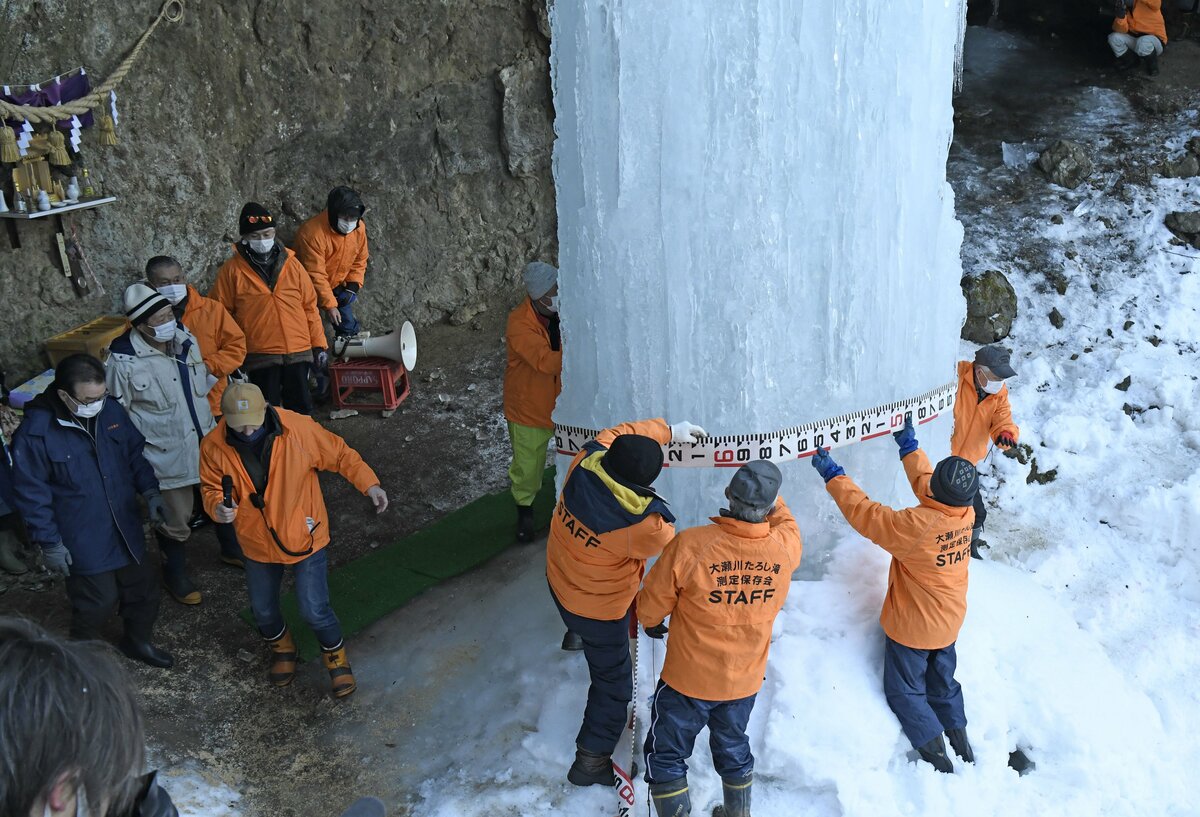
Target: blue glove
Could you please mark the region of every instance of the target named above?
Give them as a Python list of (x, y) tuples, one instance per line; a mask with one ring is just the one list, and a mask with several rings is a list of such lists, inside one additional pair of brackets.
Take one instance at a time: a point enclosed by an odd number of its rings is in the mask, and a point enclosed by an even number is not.
[(649, 628), (644, 628), (645, 633), (652, 638), (661, 639), (668, 633), (668, 628), (664, 622)]
[(910, 417), (906, 419), (904, 427), (898, 432), (893, 433), (893, 437), (899, 447), (899, 455), (901, 459), (919, 448), (919, 444), (915, 435), (915, 431)]
[(156, 528), (165, 527), (167, 524), (167, 518), (165, 504), (160, 493), (156, 491), (145, 495), (151, 526)]
[(812, 459), (812, 464), (824, 480), (827, 483), (834, 478), (845, 474), (844, 469), (833, 460), (826, 449), (818, 447)]
[(328, 351), (322, 348), (316, 347), (312, 349), (313, 359), (313, 364), (316, 369), (322, 371), (326, 369), (328, 365)]
[(62, 543), (59, 542), (51, 546), (42, 548), (43, 562), (46, 568), (51, 574), (65, 576), (70, 574), (69, 568), (73, 560), (70, 553)]
[(340, 287), (334, 290), (334, 294), (339, 307), (348, 305), (354, 303), (357, 299), (357, 293), (344, 287)]

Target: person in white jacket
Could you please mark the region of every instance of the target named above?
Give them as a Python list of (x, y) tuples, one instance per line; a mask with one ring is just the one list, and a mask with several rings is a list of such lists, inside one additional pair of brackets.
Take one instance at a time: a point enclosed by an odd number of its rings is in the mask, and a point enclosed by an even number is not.
[(109, 393), (123, 405), (146, 441), (144, 455), (158, 479), (166, 512), (166, 522), (154, 528), (163, 556), (163, 578), (169, 593), (177, 602), (190, 605), (201, 603), (202, 596), (187, 575), (184, 543), (189, 537), (195, 485), (199, 483), (199, 442), (216, 425), (206, 396), (216, 380), (207, 370), (194, 336), (176, 321), (169, 300), (144, 283), (134, 283), (124, 293), (124, 309), (133, 327), (111, 344), (106, 377)]

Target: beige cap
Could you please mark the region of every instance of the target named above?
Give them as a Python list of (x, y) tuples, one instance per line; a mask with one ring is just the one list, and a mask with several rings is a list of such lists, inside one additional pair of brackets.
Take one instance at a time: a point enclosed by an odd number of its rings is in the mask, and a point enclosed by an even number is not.
[(221, 411), (228, 426), (261, 426), (264, 422), (266, 407), (266, 402), (259, 387), (251, 383), (230, 383), (221, 399)]

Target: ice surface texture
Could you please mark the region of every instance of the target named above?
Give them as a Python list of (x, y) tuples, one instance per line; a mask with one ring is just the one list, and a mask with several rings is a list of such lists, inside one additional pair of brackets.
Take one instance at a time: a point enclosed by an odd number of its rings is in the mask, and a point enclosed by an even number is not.
[[(557, 140), (553, 156), (558, 200), (565, 384), (555, 421), (594, 428), (648, 416), (693, 420), (718, 435), (772, 430), (912, 396), (951, 380), (963, 312), (958, 254), (962, 234), (945, 177), (960, 4), (943, 0), (897, 4), (865, 0), (766, 0), (739, 2), (573, 0), (552, 5), (552, 63)], [(660, 485), (685, 524), (715, 513), (728, 472), (667, 474)], [(850, 448), (838, 458), (870, 487), (888, 486), (881, 500), (906, 501), (893, 485), (900, 468), (887, 438)], [(785, 495), (820, 492), (806, 462), (785, 469)], [(950, 423), (942, 419), (920, 431), (934, 457), (947, 451)]]

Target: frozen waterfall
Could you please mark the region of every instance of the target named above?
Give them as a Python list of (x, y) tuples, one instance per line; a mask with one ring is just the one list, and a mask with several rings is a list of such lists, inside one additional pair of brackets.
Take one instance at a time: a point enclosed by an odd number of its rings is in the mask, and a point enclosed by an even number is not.
[[(958, 0), (889, 3), (876, 0), (746, 0), (722, 4), (689, 0), (559, 0), (551, 6), (553, 79), (557, 137), (553, 159), (558, 202), (565, 383), (555, 416), (558, 423), (595, 428), (649, 415), (696, 422), (715, 435), (767, 432), (920, 394), (951, 380), (964, 308), (959, 285), (961, 232), (944, 172), (952, 127), (952, 92), (961, 10)], [(884, 438), (834, 451), (837, 459), (880, 501), (911, 505), (893, 442)], [(729, 474), (720, 469), (676, 469), (657, 483), (686, 526), (717, 512)], [(808, 535), (814, 515), (834, 512), (806, 459), (785, 467), (785, 493)], [(935, 460), (947, 453), (951, 419), (946, 416), (919, 428), (919, 438)]]

